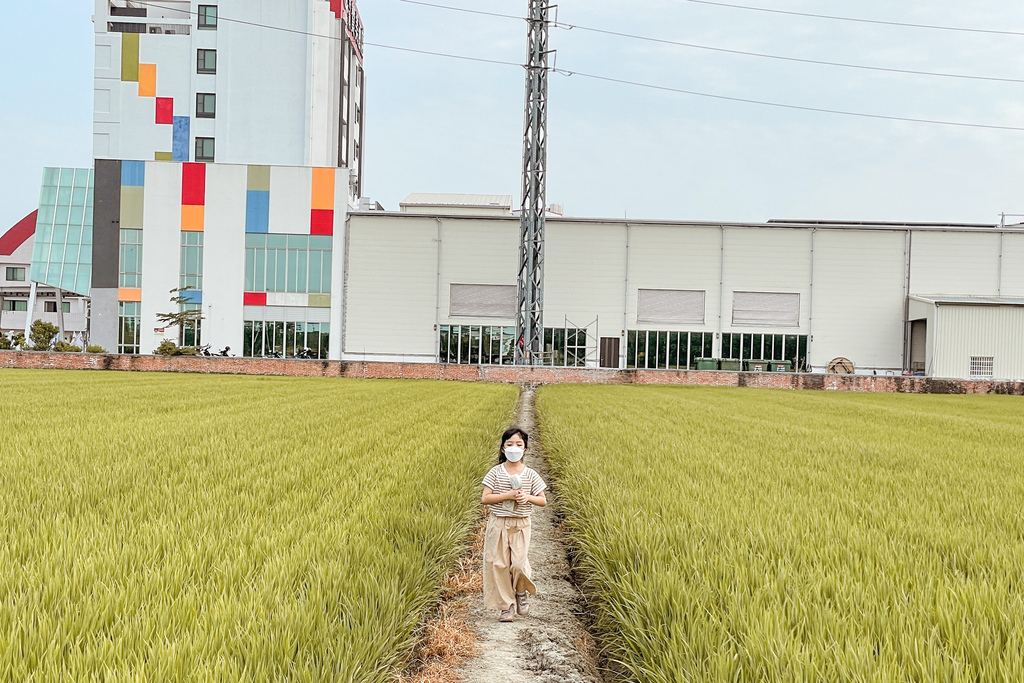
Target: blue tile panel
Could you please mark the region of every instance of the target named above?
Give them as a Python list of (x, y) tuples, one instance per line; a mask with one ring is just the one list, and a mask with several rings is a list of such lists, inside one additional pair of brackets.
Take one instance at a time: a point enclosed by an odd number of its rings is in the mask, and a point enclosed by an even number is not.
[(188, 162), (190, 158), (190, 117), (181, 117), (175, 116), (173, 119), (173, 132), (172, 161), (179, 162)]
[(269, 233), (269, 205), (270, 195), (269, 191), (253, 190), (247, 190), (246, 218), (246, 233)]
[(121, 167), (122, 175), (121, 182), (123, 186), (140, 187), (144, 187), (145, 183), (145, 163), (141, 161), (122, 161)]
[(189, 290), (179, 293), (188, 303), (193, 304), (202, 304), (203, 298), (201, 290)]

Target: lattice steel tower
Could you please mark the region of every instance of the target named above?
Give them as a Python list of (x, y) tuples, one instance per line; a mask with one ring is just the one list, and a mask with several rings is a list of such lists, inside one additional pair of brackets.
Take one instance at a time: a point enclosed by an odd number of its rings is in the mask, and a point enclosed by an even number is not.
[(526, 93), (520, 250), (520, 265), (518, 277), (518, 307), (516, 327), (516, 363), (524, 366), (543, 363), (543, 297), (546, 190), (547, 139), (549, 12), (551, 8), (545, 0), (531, 0), (528, 19), (529, 55), (526, 67)]

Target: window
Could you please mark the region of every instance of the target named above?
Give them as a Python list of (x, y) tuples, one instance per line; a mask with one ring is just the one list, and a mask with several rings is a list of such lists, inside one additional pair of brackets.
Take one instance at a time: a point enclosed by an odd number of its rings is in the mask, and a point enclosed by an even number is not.
[(217, 51), (213, 49), (199, 49), (197, 61), (197, 73), (202, 74), (217, 74)]
[(787, 360), (793, 362), (793, 369), (799, 371), (805, 367), (806, 361), (808, 336), (803, 335), (759, 334), (723, 333), (721, 359), (738, 360)]
[(140, 337), (139, 332), (141, 316), (141, 304), (137, 302), (119, 302), (119, 326), (118, 353), (127, 354), (140, 354)]
[(740, 326), (799, 327), (800, 323), (800, 293), (745, 292), (735, 291), (733, 295), (733, 325)]
[(209, 93), (198, 93), (196, 104), (196, 116), (199, 118), (215, 118), (216, 114), (216, 95)]
[(6, 280), (11, 281), (25, 281), (26, 277), (26, 269), (23, 267), (6, 267)]
[(696, 369), (698, 358), (710, 358), (713, 354), (714, 332), (690, 332), (646, 331), (628, 331), (626, 364), (626, 368), (651, 369)]
[(27, 312), (27, 300), (23, 300), (5, 299), (3, 302), (3, 311), (16, 312)]
[(195, 140), (195, 160), (198, 162), (213, 162), (215, 157), (215, 143), (214, 138), (198, 137)]
[(330, 324), (324, 322), (245, 321), (243, 335), (243, 357), (274, 357), (278, 355), (289, 358), (306, 357), (325, 360), (328, 356)]
[[(51, 313), (56, 313), (57, 309), (57, 301), (44, 301), (44, 312)], [(62, 304), (61, 308), (63, 313), (70, 313), (70, 302), (61, 302)]]
[(142, 229), (120, 229), (119, 287), (126, 288), (141, 288), (141, 283)]
[(479, 317), (513, 319), (516, 317), (517, 305), (517, 285), (488, 285), (450, 284), (450, 302), (449, 315), (453, 317)]
[(201, 291), (203, 287), (203, 256), (204, 232), (182, 231), (181, 236), (180, 273), (179, 288), (189, 287)]
[(320, 294), (329, 294), (331, 289), (333, 237), (329, 236), (311, 235), (289, 235), (248, 233), (246, 240), (245, 292), (286, 292)]
[[(201, 345), (201, 337), (202, 319), (185, 322), (183, 326), (183, 346), (195, 347)], [(202, 309), (202, 304), (198, 303), (181, 304), (181, 311), (198, 311)]]
[(515, 327), (456, 325), (440, 327), (439, 352), (439, 362), (455, 364), (512, 365), (514, 360)]
[(543, 364), (561, 367), (582, 367), (586, 365), (587, 343), (587, 333), (585, 329), (569, 327), (565, 328), (544, 328), (544, 353)]
[(217, 29), (217, 5), (199, 5), (198, 10), (198, 27), (206, 29)]
[(649, 289), (639, 289), (638, 294), (637, 319), (638, 323), (662, 323), (703, 325), (705, 321), (705, 291)]
[(986, 357), (972, 356), (970, 359), (970, 374), (972, 378), (992, 378), (994, 373), (994, 357)]

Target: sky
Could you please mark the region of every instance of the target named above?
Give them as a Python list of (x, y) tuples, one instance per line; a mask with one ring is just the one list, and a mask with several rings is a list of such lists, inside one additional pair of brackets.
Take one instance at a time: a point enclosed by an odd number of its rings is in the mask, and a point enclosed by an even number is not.
[[(587, 28), (726, 49), (813, 60), (1024, 81), (1024, 3), (1008, 0), (721, 0), (753, 7), (885, 21), (1016, 32), (1022, 35), (922, 29), (753, 11), (687, 0), (562, 0), (550, 39), (559, 72), (550, 77), (548, 202), (564, 204), (570, 216), (716, 221), (765, 221), (773, 218), (997, 223), (1000, 213), (1024, 214), (1024, 130), (996, 130), (904, 122), (777, 108), (645, 88), (587, 78), (585, 74), (742, 99), (880, 115), (1024, 128), (1024, 83), (901, 74), (759, 58), (601, 34)], [(525, 73), (521, 67), (442, 58), (368, 45), (365, 56), (367, 79), (365, 193), (391, 210), (410, 192), (463, 192), (520, 195)], [(35, 209), (43, 166), (90, 166), (93, 41), (90, 0), (35, 0), (11, 6), (0, 30), (3, 96), (0, 102), (0, 231)], [(523, 64), (526, 58), (526, 22), (387, 0), (359, 0), (368, 43)], [(439, 4), (525, 17), (528, 0), (432, 0)]]

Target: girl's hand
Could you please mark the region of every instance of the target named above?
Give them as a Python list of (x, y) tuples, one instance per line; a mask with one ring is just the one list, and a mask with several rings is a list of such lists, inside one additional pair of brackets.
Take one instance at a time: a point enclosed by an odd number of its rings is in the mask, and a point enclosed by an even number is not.
[(522, 489), (514, 491), (516, 494), (516, 501), (521, 505), (522, 505), (528, 502), (528, 495)]
[(518, 500), (519, 491), (514, 489), (504, 494), (504, 500)]

